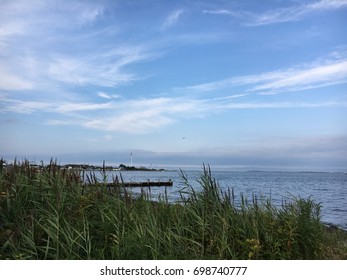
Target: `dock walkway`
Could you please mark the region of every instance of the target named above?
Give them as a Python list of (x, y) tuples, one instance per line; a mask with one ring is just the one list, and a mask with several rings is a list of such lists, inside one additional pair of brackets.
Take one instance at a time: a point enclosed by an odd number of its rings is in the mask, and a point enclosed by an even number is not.
[(161, 186), (171, 186), (173, 185), (173, 181), (171, 180), (167, 181), (153, 181), (135, 182), (121, 182), (109, 183), (108, 182), (107, 187), (116, 187), (120, 186), (127, 187), (142, 187)]

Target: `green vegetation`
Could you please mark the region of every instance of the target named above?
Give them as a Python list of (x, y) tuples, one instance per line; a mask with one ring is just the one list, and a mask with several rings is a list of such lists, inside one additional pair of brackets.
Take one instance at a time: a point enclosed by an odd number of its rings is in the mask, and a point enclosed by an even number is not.
[[(255, 196), (251, 204), (242, 196), (240, 205), (236, 205), (234, 192), (222, 193), (208, 168), (204, 167), (200, 179), (201, 191), (197, 192), (190, 185), (186, 175), (182, 172), (182, 178), (186, 186), (181, 192), (182, 199), (179, 203), (170, 204), (165, 196), (161, 197), (155, 202), (150, 201), (145, 193), (135, 198), (123, 188), (106, 189), (106, 172), (104, 178), (95, 186), (97, 180), (95, 174), (91, 173), (85, 179), (89, 184), (85, 184), (77, 171), (58, 168), (54, 162), (39, 169), (32, 168), (27, 161), (5, 167), (0, 161), (0, 259), (347, 259), (347, 233), (334, 229), (328, 229), (320, 223), (320, 206), (310, 199), (297, 198), (294, 203), (284, 205), (280, 208), (273, 207), (270, 201), (257, 201)], [(89, 183), (95, 183), (92, 188)]]
[(158, 169), (143, 167), (144, 166), (138, 167), (132, 166), (128, 166), (124, 164), (120, 164), (119, 167), (120, 170), (125, 171), (165, 171), (165, 169)]

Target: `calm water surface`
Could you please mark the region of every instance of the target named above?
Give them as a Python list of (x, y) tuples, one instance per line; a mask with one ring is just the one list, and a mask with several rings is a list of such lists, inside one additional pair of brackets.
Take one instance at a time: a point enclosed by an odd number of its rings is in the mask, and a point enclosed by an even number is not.
[[(306, 198), (310, 197), (322, 205), (321, 218), (324, 223), (331, 223), (339, 226), (347, 230), (347, 173), (305, 172), (272, 172), (246, 171), (242, 172), (230, 171), (212, 171), (212, 175), (219, 183), (221, 189), (226, 190), (232, 187), (236, 198), (241, 194), (251, 199), (253, 193), (259, 197), (271, 198), (274, 205), (281, 205), (283, 200), (289, 201), (292, 196)], [(185, 186), (180, 172), (172, 171), (155, 172), (131, 171), (112, 171), (108, 177), (110, 181), (115, 176), (121, 174), (125, 182), (154, 181), (167, 181), (170, 179), (174, 182), (173, 186), (166, 189), (170, 200), (173, 201), (180, 198), (180, 190)], [(199, 187), (197, 180), (201, 174), (201, 171), (186, 171), (189, 182), (198, 191)], [(164, 194), (165, 188), (161, 187), (151, 187), (151, 194), (154, 198)], [(141, 191), (135, 187), (132, 191), (135, 193)]]

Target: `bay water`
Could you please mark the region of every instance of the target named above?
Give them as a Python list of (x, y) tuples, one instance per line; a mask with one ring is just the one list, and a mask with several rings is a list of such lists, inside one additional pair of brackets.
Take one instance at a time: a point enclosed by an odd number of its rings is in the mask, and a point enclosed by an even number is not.
[[(292, 201), (293, 197), (310, 198), (321, 205), (321, 222), (328, 224), (332, 224), (347, 230), (347, 174), (342, 172), (331, 173), (327, 172), (298, 172), (276, 171), (212, 171), (212, 175), (218, 183), (222, 191), (227, 191), (228, 188), (233, 190), (236, 202), (242, 195), (251, 202), (254, 195), (259, 199), (271, 199), (272, 204), (276, 206), (281, 206), (284, 201), (288, 202)], [(186, 187), (182, 176), (181, 171), (112, 171), (107, 174), (107, 178), (110, 182), (117, 176), (122, 176), (124, 182), (173, 181), (173, 187), (152, 187), (148, 190), (153, 199), (158, 199), (158, 197), (167, 194), (169, 201), (174, 202), (181, 198), (180, 192)], [(188, 179), (189, 184), (198, 192), (201, 184), (197, 183), (202, 171), (189, 170), (184, 172)], [(133, 194), (140, 193), (141, 189), (132, 187), (131, 191)]]

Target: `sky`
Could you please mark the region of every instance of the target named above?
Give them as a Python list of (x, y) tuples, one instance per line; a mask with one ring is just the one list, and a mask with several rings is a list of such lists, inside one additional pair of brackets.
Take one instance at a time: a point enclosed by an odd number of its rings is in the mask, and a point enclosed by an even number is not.
[(252, 169), (273, 169), (347, 171), (347, 0), (258, 0), (228, 1), (224, 0), (170, 1), (157, 0), (129, 1), (0, 0), (0, 157), (10, 160), (17, 158), (37, 161), (55, 158), (60, 162), (91, 163), (129, 164), (131, 153), (134, 165), (190, 167), (209, 163), (213, 167)]

